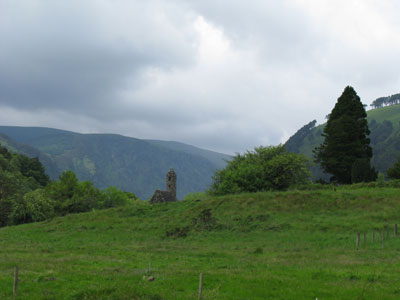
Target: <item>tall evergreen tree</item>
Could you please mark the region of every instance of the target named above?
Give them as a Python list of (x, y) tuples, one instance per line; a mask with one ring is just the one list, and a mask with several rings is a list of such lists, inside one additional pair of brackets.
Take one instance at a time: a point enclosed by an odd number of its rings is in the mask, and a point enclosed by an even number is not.
[(394, 165), (393, 167), (388, 169), (387, 172), (389, 178), (392, 179), (400, 179), (400, 155), (398, 159), (398, 160)]
[[(355, 179), (354, 174), (357, 174), (357, 181), (372, 181), (376, 179), (376, 173), (375, 169), (371, 167), (370, 162), (372, 155), (372, 148), (370, 147), (369, 130), (364, 107), (360, 100), (360, 98), (352, 87), (347, 86), (338, 100), (330, 115), (323, 132), (324, 142), (318, 147), (314, 149), (314, 155), (316, 162), (320, 163), (324, 171), (333, 175), (331, 181), (347, 184), (351, 183)], [(362, 171), (357, 169), (362, 167)], [(362, 164), (359, 163), (362, 159)]]

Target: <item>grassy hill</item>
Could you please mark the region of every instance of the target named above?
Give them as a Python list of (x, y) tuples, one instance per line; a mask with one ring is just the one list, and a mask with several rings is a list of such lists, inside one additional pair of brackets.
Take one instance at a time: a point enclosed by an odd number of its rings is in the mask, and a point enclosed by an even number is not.
[[(249, 194), (189, 200), (152, 206), (142, 200), (130, 206), (63, 217), (44, 222), (4, 228), (0, 228), (0, 299), (12, 299), (13, 270), (16, 264), (20, 268), (19, 299), (197, 299), (198, 279), (200, 271), (204, 274), (204, 288), (203, 299), (335, 299), (398, 299), (400, 294), (399, 259), (400, 237), (393, 237), (393, 224), (400, 223), (400, 194), (398, 188), (352, 189), (344, 187), (334, 190), (297, 191)], [(362, 232), (359, 250), (355, 248), (356, 232)], [(382, 232), (385, 238), (383, 249), (379, 236)], [(155, 281), (148, 281), (149, 276), (154, 276)], [(366, 243), (362, 242), (365, 231)], [(375, 242), (371, 240), (374, 231)]]
[(230, 158), (230, 156), (198, 148), (180, 143), (159, 141), (149, 141), (112, 134), (83, 134), (48, 128), (0, 126), (0, 143), (29, 156), (38, 156), (50, 177), (57, 178), (63, 170), (73, 170), (80, 180), (90, 180), (99, 188), (105, 188), (111, 185), (127, 191), (133, 192), (142, 199), (150, 198), (155, 189), (165, 189), (165, 175), (170, 168), (174, 168), (178, 176), (178, 197), (183, 198), (187, 193), (206, 190), (211, 182), (211, 178), (215, 171), (225, 165), (225, 160)]
[[(372, 161), (372, 163), (377, 170), (385, 174), (388, 168), (392, 167), (397, 160), (400, 153), (400, 105), (394, 105), (367, 111), (367, 117), (369, 126), (371, 133), (370, 137), (374, 155)], [(314, 127), (306, 133), (302, 132), (301, 137), (296, 139), (296, 134), (287, 141), (290, 145), (291, 151), (303, 154), (310, 158), (313, 156), (312, 150), (323, 142), (323, 137), (321, 136), (325, 124), (324, 124)], [(327, 178), (329, 176), (324, 175), (318, 166), (313, 166), (312, 169), (314, 180), (323, 177)]]

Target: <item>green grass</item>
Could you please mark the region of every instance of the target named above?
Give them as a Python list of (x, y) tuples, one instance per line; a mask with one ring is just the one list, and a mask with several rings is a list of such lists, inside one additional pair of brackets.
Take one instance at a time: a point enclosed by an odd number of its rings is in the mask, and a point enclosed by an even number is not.
[[(400, 293), (400, 239), (393, 236), (393, 224), (400, 223), (400, 190), (392, 188), (358, 189), (341, 188), (334, 190), (299, 191), (247, 194), (210, 198), (199, 201), (192, 200), (151, 206), (143, 201), (130, 206), (63, 217), (44, 222), (4, 228), (0, 229), (0, 299), (12, 299), (13, 274), (14, 266), (18, 265), (20, 270), (19, 299), (197, 299), (198, 279), (200, 271), (204, 274), (204, 286), (203, 299), (347, 299), (400, 299)], [(355, 249), (356, 232), (367, 232), (367, 243), (361, 242), (359, 250)], [(382, 248), (378, 233), (382, 229), (391, 231)], [(370, 241), (374, 230), (376, 242)], [(155, 280), (149, 283), (148, 276), (154, 276)]]

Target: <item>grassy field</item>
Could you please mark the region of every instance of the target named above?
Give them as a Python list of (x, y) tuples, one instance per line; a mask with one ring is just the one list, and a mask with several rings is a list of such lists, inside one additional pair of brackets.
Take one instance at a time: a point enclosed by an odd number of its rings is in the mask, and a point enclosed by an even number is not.
[[(0, 229), (0, 299), (12, 299), (14, 266), (18, 265), (20, 273), (17, 299), (197, 299), (199, 272), (204, 274), (203, 299), (330, 299), (400, 299), (400, 237), (394, 237), (393, 225), (400, 222), (400, 190), (392, 188), (358, 189), (339, 188), (335, 190), (297, 191), (235, 195), (151, 206), (145, 202), (138, 202), (130, 206), (63, 217), (44, 222)], [(362, 232), (359, 250), (355, 246), (356, 232)], [(383, 231), (385, 235), (383, 250), (378, 234)], [(148, 281), (149, 276), (153, 276), (156, 280)], [(365, 231), (367, 240), (362, 240)], [(371, 241), (375, 231), (375, 242)]]

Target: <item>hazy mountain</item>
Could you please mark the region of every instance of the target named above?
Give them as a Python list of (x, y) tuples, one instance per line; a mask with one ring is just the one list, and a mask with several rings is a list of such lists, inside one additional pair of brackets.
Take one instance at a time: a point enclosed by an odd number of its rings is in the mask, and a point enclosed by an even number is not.
[(145, 199), (151, 196), (155, 189), (165, 189), (165, 176), (170, 168), (174, 168), (178, 177), (178, 198), (183, 198), (187, 193), (206, 190), (211, 183), (211, 177), (217, 169), (224, 167), (226, 161), (230, 156), (176, 142), (172, 142), (149, 140), (149, 141), (112, 134), (82, 134), (50, 128), (30, 127), (0, 126), (0, 143), (10, 148), (30, 156), (37, 156), (45, 166), (47, 172), (51, 178), (56, 178), (64, 170), (73, 170), (80, 180), (91, 180), (98, 188), (104, 188), (111, 185), (134, 193), (141, 198)]
[(173, 141), (151, 140), (146, 140), (154, 145), (158, 145), (173, 150), (181, 151), (183, 152), (200, 156), (208, 160), (214, 164), (219, 168), (223, 168), (226, 164), (226, 160), (230, 160), (232, 157), (228, 155), (208, 150), (201, 149), (190, 145), (178, 142)]

